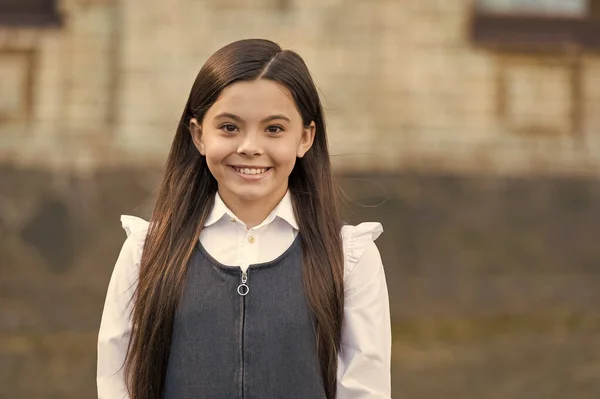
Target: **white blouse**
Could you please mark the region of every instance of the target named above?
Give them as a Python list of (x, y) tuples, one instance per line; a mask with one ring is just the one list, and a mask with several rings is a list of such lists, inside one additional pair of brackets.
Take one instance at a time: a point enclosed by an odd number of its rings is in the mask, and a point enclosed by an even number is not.
[[(344, 256), (344, 278), (345, 296), (341, 346), (338, 358), (337, 389), (336, 399), (391, 399), (391, 331), (388, 292), (381, 258), (374, 241), (384, 230), (379, 223), (362, 223), (356, 226), (345, 225), (342, 230)], [(122, 248), (113, 271), (109, 285), (100, 327), (98, 343), (97, 386), (99, 399), (127, 399), (124, 378), (123, 364), (130, 335), (130, 299), (134, 291), (144, 242), (148, 228), (148, 222), (136, 217), (123, 215), (120, 220), (128, 236)], [(298, 225), (294, 215), (289, 191), (280, 203), (260, 225), (249, 229), (229, 210), (217, 194), (214, 207), (207, 220), (200, 236), (200, 241), (208, 253), (222, 264), (245, 269), (251, 264), (262, 263), (274, 260), (289, 248), (298, 232)]]

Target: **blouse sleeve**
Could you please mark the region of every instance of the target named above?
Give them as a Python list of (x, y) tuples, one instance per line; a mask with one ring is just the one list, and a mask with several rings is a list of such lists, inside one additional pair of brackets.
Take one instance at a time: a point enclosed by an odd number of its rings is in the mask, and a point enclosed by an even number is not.
[(123, 367), (131, 330), (130, 321), (131, 299), (135, 289), (143, 245), (149, 223), (141, 219), (131, 216), (122, 216), (121, 221), (127, 235), (113, 270), (109, 284), (101, 321), (98, 338), (97, 377), (98, 399), (128, 399), (127, 393), (124, 382), (124, 371)]
[(342, 229), (345, 257), (345, 274), (344, 278), (345, 292), (344, 318), (342, 328), (341, 346), (338, 358), (338, 374), (337, 399), (391, 399), (391, 326), (388, 293), (382, 261), (374, 240), (384, 231), (379, 223), (363, 223), (357, 226), (346, 226)]

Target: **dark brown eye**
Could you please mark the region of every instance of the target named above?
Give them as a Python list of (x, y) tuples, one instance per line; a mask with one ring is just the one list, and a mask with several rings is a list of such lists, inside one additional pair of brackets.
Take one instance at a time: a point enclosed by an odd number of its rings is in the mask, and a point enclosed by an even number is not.
[(283, 129), (283, 128), (279, 126), (273, 125), (274, 126), (269, 126), (267, 129), (268, 132), (274, 134), (278, 133), (284, 130)]
[(235, 125), (231, 124), (226, 124), (221, 126), (221, 129), (229, 133), (232, 133), (236, 131), (237, 129), (237, 127)]

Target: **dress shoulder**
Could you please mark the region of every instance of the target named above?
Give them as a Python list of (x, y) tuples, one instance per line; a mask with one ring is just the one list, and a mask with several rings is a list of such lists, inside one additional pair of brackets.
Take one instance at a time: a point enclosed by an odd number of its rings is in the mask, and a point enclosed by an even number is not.
[(362, 257), (365, 252), (383, 232), (383, 228), (381, 224), (377, 222), (364, 222), (355, 226), (351, 225), (344, 225), (342, 228), (342, 234), (345, 263), (345, 272), (350, 273), (356, 264)]
[(149, 222), (139, 217), (128, 215), (121, 215), (121, 224), (127, 235), (127, 239), (124, 245), (131, 247), (134, 253), (133, 256), (135, 268), (139, 268), (139, 264), (141, 259), (143, 249), (149, 226)]

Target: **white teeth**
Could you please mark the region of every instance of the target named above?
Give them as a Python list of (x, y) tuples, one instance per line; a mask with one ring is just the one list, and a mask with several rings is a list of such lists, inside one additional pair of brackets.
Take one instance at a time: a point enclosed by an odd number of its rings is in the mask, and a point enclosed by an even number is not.
[(234, 169), (240, 173), (250, 175), (261, 174), (267, 171), (267, 168), (258, 169), (250, 168), (240, 168), (234, 167)]

